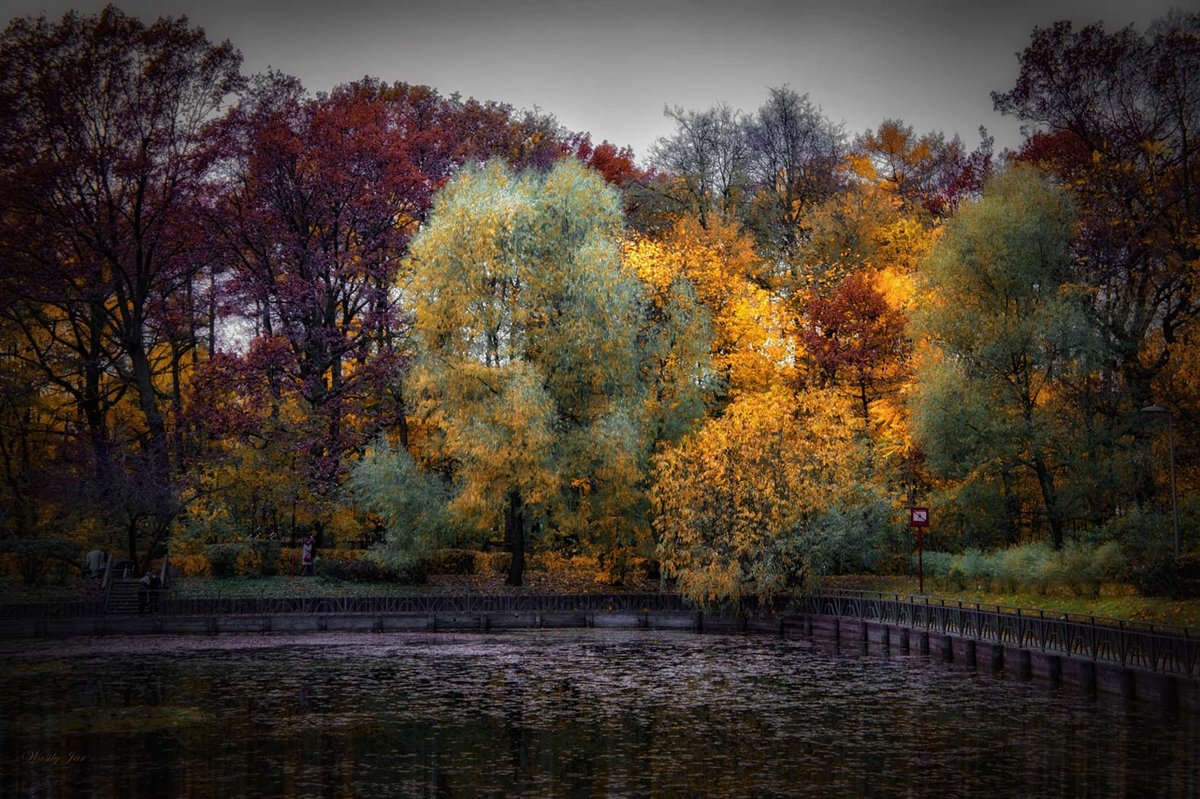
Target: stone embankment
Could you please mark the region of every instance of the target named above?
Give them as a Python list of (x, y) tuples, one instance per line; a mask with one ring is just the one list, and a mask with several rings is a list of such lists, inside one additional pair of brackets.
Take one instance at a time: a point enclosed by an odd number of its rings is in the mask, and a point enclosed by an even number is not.
[(785, 635), (854, 654), (916, 656), (1056, 686), (1068, 686), (1096, 696), (1124, 697), (1187, 712), (1200, 712), (1200, 638), (1167, 634), (1151, 629), (1116, 627), (1067, 619), (1014, 615), (990, 610), (856, 596), (812, 597), (807, 612), (764, 619), (715, 615), (684, 608), (679, 598), (657, 597), (651, 603), (639, 596), (578, 599), (567, 597), (542, 598), (538, 601), (475, 597), (463, 602), (432, 601), (424, 610), (397, 610), (394, 599), (372, 608), (371, 602), (318, 601), (305, 612), (228, 612), (213, 604), (206, 613), (185, 612), (197, 609), (181, 606), (153, 615), (114, 614), (56, 617), (52, 614), (6, 614), (0, 621), (0, 638), (31, 639), (98, 636), (185, 635), (346, 632), (382, 633), (455, 631), (480, 632), (520, 629), (612, 628)]

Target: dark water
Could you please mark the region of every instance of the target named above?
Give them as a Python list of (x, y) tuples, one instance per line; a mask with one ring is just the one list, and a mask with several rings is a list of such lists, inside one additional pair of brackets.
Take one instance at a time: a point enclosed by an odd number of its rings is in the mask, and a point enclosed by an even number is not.
[(1097, 702), (1074, 691), (964, 671), (918, 657), (838, 654), (799, 640), (642, 631), (570, 630), (487, 634), (264, 636), (85, 640), (0, 644), (0, 794), (6, 796), (105, 797), (376, 796), (785, 797), (1190, 797), (1200, 795), (1200, 719), (1106, 698)]

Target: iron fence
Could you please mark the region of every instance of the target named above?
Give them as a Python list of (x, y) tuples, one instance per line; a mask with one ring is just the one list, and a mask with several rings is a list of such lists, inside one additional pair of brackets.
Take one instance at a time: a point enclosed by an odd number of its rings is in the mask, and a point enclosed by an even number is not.
[[(389, 596), (297, 597), (191, 597), (177, 598), (166, 595), (160, 597), (156, 611), (158, 615), (207, 616), (215, 615), (312, 614), (453, 614), (579, 611), (583, 612), (676, 611), (689, 609), (683, 599), (677, 594), (529, 594), (491, 595), (463, 593), (451, 595), (418, 594)], [(90, 602), (40, 603), (0, 605), (0, 619), (81, 618), (105, 615), (105, 602), (99, 600)]]
[[(946, 599), (860, 591), (829, 591), (808, 597), (802, 607), (807, 614), (871, 621), (1023, 648), (1087, 658), (1200, 679), (1200, 630), (1068, 613), (973, 603)], [(162, 597), (157, 610), (159, 615), (192, 616), (288, 614), (476, 614), (492, 613), (687, 611), (696, 609), (679, 594), (654, 593), (493, 595), (464, 593), (355, 597)], [(98, 617), (105, 614), (104, 600), (58, 603), (0, 604), (0, 620)]]
[(1189, 628), (1101, 618), (1077, 614), (989, 605), (936, 598), (860, 591), (831, 591), (808, 598), (807, 612), (814, 615), (836, 616), (895, 625), (1022, 648), (1081, 657), (1200, 679), (1200, 631)]

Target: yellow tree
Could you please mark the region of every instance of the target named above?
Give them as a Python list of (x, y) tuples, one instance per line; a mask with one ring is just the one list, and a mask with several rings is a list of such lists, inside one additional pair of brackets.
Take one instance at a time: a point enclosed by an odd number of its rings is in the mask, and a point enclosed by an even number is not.
[(777, 381), (787, 356), (786, 342), (780, 321), (780, 307), (769, 292), (757, 285), (764, 266), (749, 238), (742, 234), (736, 225), (710, 219), (706, 228), (693, 216), (684, 216), (661, 240), (637, 239), (626, 247), (625, 258), (630, 267), (659, 294), (682, 282), (689, 286), (699, 304), (707, 314), (711, 331), (711, 362), (717, 381), (717, 392), (727, 399), (746, 392), (763, 391)]
[(634, 543), (640, 535), (633, 506), (638, 503), (638, 415), (642, 400), (636, 339), (643, 296), (639, 282), (621, 265), (619, 245), (623, 222), (619, 197), (602, 179), (573, 160), (563, 160), (549, 172), (514, 174), (498, 162), (463, 172), (438, 195), (431, 218), (412, 245), (410, 290), (417, 304), (415, 327), (420, 359), (411, 377), (424, 421), (438, 432), (433, 441), (452, 465), (458, 489), (448, 508), (458, 523), (486, 532), (503, 524), (513, 555), (508, 582), (521, 584), (527, 536), (543, 534), (574, 540), (604, 539), (610, 548)]
[(807, 576), (805, 545), (800, 528), (805, 521), (836, 502), (860, 458), (849, 427), (842, 422), (848, 411), (845, 399), (830, 391), (812, 391), (798, 396), (779, 385), (765, 391), (745, 394), (729, 405), (722, 416), (709, 420), (702, 428), (657, 458), (657, 480), (652, 493), (656, 529), (660, 537), (658, 553), (665, 575), (676, 579), (681, 592), (698, 602), (741, 601), (752, 597), (765, 601), (799, 587)]

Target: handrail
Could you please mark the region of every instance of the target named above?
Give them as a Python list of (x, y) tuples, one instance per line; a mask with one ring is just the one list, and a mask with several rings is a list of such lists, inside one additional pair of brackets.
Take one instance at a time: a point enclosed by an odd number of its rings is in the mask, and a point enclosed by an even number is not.
[[(1028, 649), (1035, 649), (1200, 679), (1200, 630), (1069, 614), (973, 603), (954, 599), (862, 591), (831, 591), (807, 597), (803, 603), (808, 614), (860, 619)], [(162, 598), (158, 610), (159, 615), (190, 616), (283, 614), (290, 613), (365, 614), (475, 614), (479, 613), (695, 611), (695, 607), (677, 594), (526, 594), (490, 595), (462, 594), (414, 594), (366, 597), (268, 597)], [(101, 601), (0, 606), (0, 619), (84, 618), (103, 615), (105, 602)]]
[(1188, 628), (1171, 628), (1117, 620), (1115, 626), (1106, 620), (1018, 608), (1008, 609), (949, 599), (871, 592), (832, 592), (808, 597), (807, 609), (810, 614), (860, 619), (1010, 646), (1116, 663), (1142, 669), (1200, 679), (1200, 636)]
[(821, 591), (822, 596), (856, 597), (902, 601), (916, 600), (926, 604), (944, 607), (950, 602), (956, 607), (1026, 616), (1037, 614), (1038, 618), (1059, 619), (1102, 626), (1135, 630), (1200, 639), (1200, 629), (1176, 625), (1169, 625), (1125, 619), (1118, 619), (1058, 610), (979, 603), (937, 596), (851, 589), (830, 589)]

